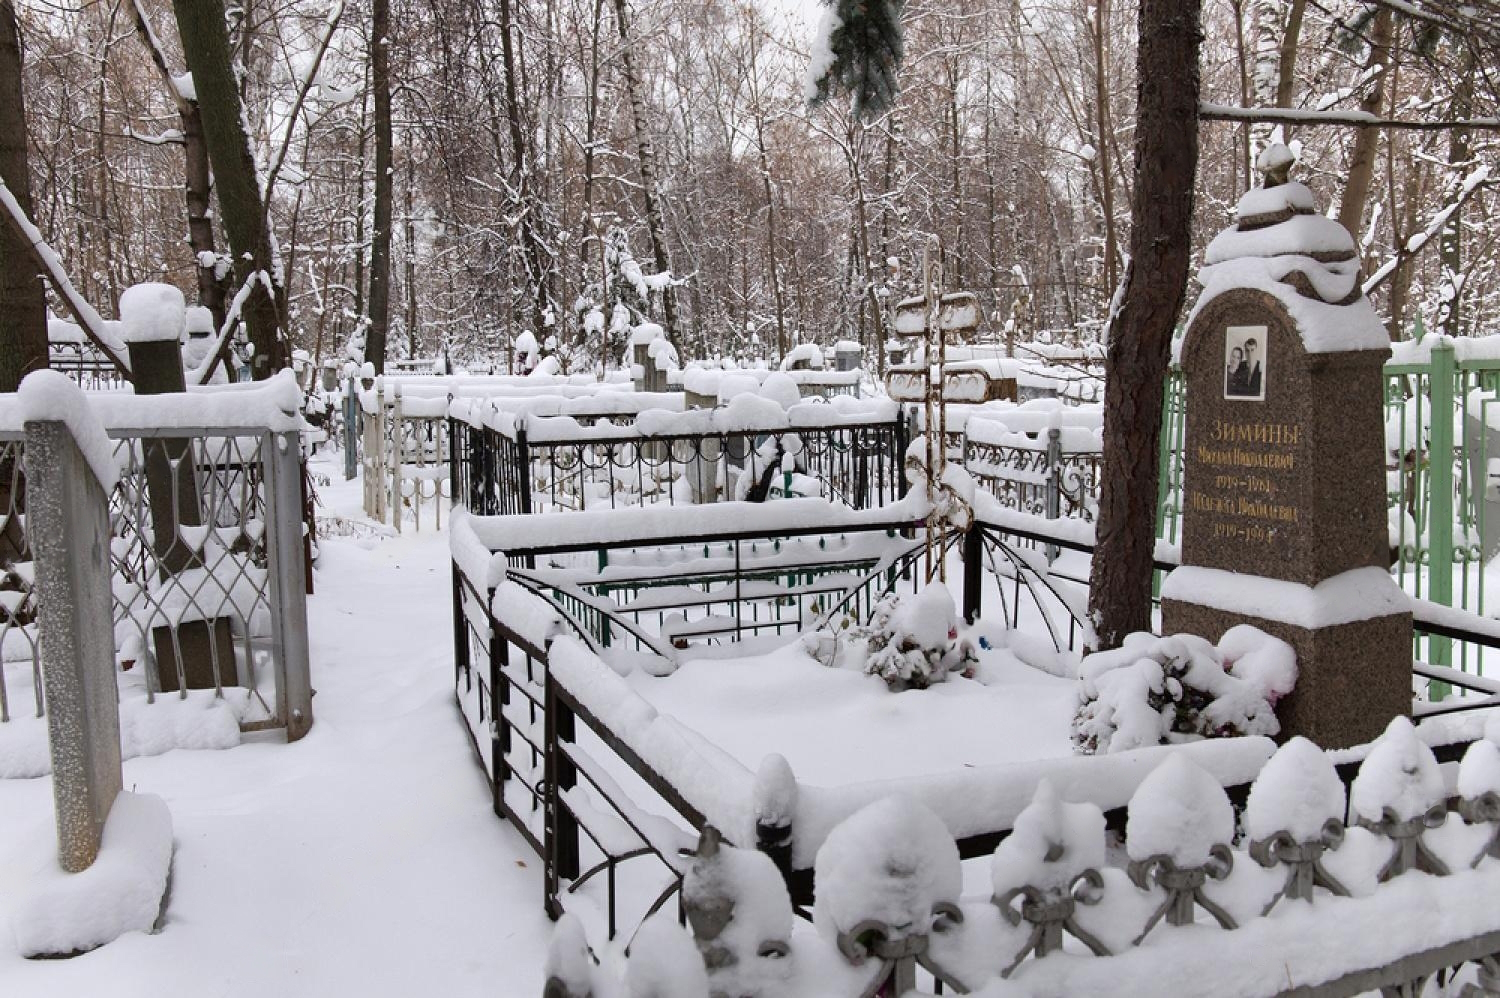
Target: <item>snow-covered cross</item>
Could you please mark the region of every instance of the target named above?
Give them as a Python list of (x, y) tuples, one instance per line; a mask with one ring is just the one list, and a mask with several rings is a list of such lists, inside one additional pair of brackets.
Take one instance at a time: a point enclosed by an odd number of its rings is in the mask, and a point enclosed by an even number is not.
[[(902, 300), (894, 307), (893, 328), (897, 336), (922, 340), (923, 354), (914, 379), (912, 364), (890, 369), (887, 388), (895, 401), (923, 402), (925, 454), (908, 450), (907, 461), (921, 460), (928, 498), (938, 505), (946, 491), (946, 415), (944, 376), (948, 333), (977, 330), (979, 311), (976, 296), (970, 292), (944, 292), (941, 237), (931, 234), (924, 247), (922, 272), (923, 294)], [(946, 582), (946, 572), (942, 555), (945, 511), (936, 509), (928, 518), (927, 532), (926, 575)]]

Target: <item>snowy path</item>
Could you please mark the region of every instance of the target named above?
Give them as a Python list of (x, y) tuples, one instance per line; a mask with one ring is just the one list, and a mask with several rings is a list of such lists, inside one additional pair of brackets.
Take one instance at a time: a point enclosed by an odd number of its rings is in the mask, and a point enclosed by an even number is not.
[[(135, 934), (74, 960), (33, 962), (19, 958), (8, 928), (17, 893), (39, 865), (53, 861), (51, 779), (0, 781), (0, 996), (319, 996), (523, 996), (539, 994), (549, 924), (541, 913), (540, 867), (515, 833), (493, 815), (484, 781), (453, 705), (447, 535), (426, 531), (381, 541), (326, 539), (311, 609), (315, 725), (307, 739), (289, 746), (272, 737), (224, 751), (179, 751), (125, 763), (125, 787), (162, 796), (171, 808), (176, 831), (172, 892), (165, 930), (154, 937)], [(323, 491), (324, 512), (358, 516), (358, 488), (339, 483)]]

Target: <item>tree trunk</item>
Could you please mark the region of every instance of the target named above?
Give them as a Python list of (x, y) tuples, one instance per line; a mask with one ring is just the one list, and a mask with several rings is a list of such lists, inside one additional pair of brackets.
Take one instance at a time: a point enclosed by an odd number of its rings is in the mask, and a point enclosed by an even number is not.
[[(1366, 127), (1357, 129), (1337, 219), (1350, 234), (1357, 246), (1361, 241), (1360, 228), (1372, 182), (1380, 137), (1380, 129)], [(1374, 79), (1361, 101), (1360, 112), (1377, 116), (1383, 108), (1386, 78), (1389, 71), (1389, 54), (1392, 32), (1392, 15), (1389, 8), (1381, 7), (1373, 17), (1370, 39), (1370, 51), (1365, 64), (1365, 71), (1375, 71)]]
[[(48, 366), (46, 315), (42, 281), (28, 246), (15, 226), (0, 219), (0, 392), (14, 392), (27, 372)], [(22, 53), (19, 31), (12, 0), (0, 0), (0, 178), (29, 218), (35, 213), (30, 191), (22, 81)]]
[[(200, 108), (197, 101), (186, 96), (176, 83), (140, 3), (136, 0), (134, 7), (136, 28), (178, 111), (183, 136), (185, 171), (185, 193), (189, 246), (194, 255), (199, 304), (210, 309), (216, 330), (222, 330), (226, 317), (226, 284), (217, 275), (217, 251), (212, 219), (212, 179)], [(233, 367), (226, 364), (226, 370), (233, 379)]]
[(1281, 40), (1278, 64), (1278, 77), (1276, 93), (1276, 107), (1291, 108), (1295, 82), (1295, 72), (1296, 54), (1304, 17), (1306, 0), (1291, 0)]
[(1116, 648), (1130, 632), (1149, 630), (1161, 416), (1172, 332), (1182, 304), (1189, 264), (1194, 183), (1198, 151), (1199, 51), (1202, 39), (1200, 0), (1141, 0), (1138, 23), (1138, 120), (1136, 132), (1130, 263), (1120, 310), (1113, 318), (1106, 362), (1102, 483), (1095, 550), (1090, 581), (1090, 613), (1100, 648)]
[[(638, 161), (647, 224), (657, 273), (668, 274), (671, 268), (656, 176), (655, 155), (645, 111), (644, 101), (629, 37), (629, 16), (627, 0), (614, 0), (617, 26), (621, 42), (620, 61), (637, 140)], [(676, 320), (675, 293), (669, 285), (662, 289), (663, 323), (669, 338), (673, 336)]]
[(545, 337), (549, 315), (555, 322), (556, 314), (551, 299), (551, 258), (539, 227), (544, 200), (535, 193), (533, 132), (524, 119), (519, 82), (520, 74), (514, 39), (517, 31), (512, 0), (500, 0), (500, 11), (506, 112), (512, 144), (511, 181), (519, 241), (523, 250), (534, 333), (540, 343)]
[(1098, 167), (1100, 206), (1103, 217), (1104, 239), (1104, 297), (1107, 302), (1114, 294), (1117, 284), (1118, 239), (1114, 214), (1114, 181), (1110, 152), (1112, 141), (1109, 108), (1109, 92), (1107, 70), (1107, 49), (1109, 5), (1107, 0), (1096, 0), (1094, 29), (1093, 34), (1095, 127), (1097, 134), (1096, 158)]
[(394, 193), (393, 144), (389, 64), (390, 0), (373, 0), (370, 51), (371, 81), (374, 110), (374, 196), (369, 277), (368, 312), (365, 346), (365, 361), (373, 364), (377, 374), (383, 374), (386, 360), (390, 315), (390, 285), (393, 197)]
[[(1453, 212), (1441, 233), (1439, 247), (1441, 283), (1452, 293), (1440, 298), (1436, 326), (1444, 335), (1459, 336), (1463, 331), (1460, 304), (1463, 292), (1462, 269), (1463, 248), (1462, 229), (1463, 206), (1459, 205)], [(1457, 121), (1467, 120), (1472, 114), (1475, 60), (1473, 48), (1465, 46), (1462, 69), (1458, 74), (1450, 105), (1450, 119)], [(1473, 158), (1471, 129), (1458, 126), (1450, 131), (1447, 158), (1449, 169), (1448, 183), (1456, 189)]]
[(289, 350), (282, 332), (286, 296), (274, 251), (267, 212), (246, 127), (238, 84), (232, 63), (223, 0), (172, 0), (187, 65), (194, 81), (219, 207), (219, 216), (230, 246), (236, 279), (244, 298), (240, 311), (254, 352), (250, 367), (254, 380), (266, 379), (289, 364)]

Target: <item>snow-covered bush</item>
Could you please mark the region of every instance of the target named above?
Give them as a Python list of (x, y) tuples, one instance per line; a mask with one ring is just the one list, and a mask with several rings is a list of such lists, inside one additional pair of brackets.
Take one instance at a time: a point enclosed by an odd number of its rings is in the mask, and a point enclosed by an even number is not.
[(832, 631), (817, 631), (804, 637), (804, 648), (824, 665), (853, 669), (883, 679), (892, 691), (925, 688), (955, 672), (971, 677), (978, 660), (972, 640), (960, 632), (957, 610), (945, 585), (935, 582), (916, 595), (905, 599), (889, 593), (874, 603), (868, 623), (861, 624), (846, 616)]
[(1278, 734), (1280, 728), (1273, 709), (1277, 701), (1292, 691), (1296, 678), (1295, 652), (1288, 644), (1248, 625), (1240, 625), (1227, 632), (1216, 647), (1200, 637), (1186, 634), (1160, 637), (1147, 633), (1131, 634), (1120, 648), (1085, 657), (1081, 669), (1080, 703), (1072, 725), (1075, 747), (1083, 753), (1107, 753), (1200, 737)]

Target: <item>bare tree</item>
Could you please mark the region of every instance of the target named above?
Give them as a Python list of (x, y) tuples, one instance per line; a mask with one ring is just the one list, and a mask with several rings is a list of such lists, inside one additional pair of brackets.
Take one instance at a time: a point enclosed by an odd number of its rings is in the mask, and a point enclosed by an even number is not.
[(1096, 547), (1090, 578), (1090, 611), (1099, 648), (1117, 648), (1129, 632), (1150, 630), (1153, 562), (1161, 414), (1172, 332), (1181, 307), (1187, 282), (1198, 146), (1199, 51), (1202, 39), (1199, 0), (1142, 0), (1139, 12), (1137, 116), (1131, 254), (1119, 310), (1110, 321), (1105, 384), (1104, 448)]
[(220, 219), (229, 241), (237, 283), (236, 303), (253, 351), (250, 366), (253, 379), (265, 379), (290, 363), (289, 349), (282, 332), (285, 310), (285, 293), (275, 254), (268, 210), (263, 199), (233, 63), (222, 0), (173, 0), (179, 32), (202, 114), (204, 133), (215, 182)]

